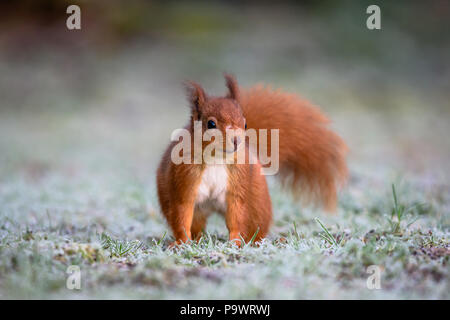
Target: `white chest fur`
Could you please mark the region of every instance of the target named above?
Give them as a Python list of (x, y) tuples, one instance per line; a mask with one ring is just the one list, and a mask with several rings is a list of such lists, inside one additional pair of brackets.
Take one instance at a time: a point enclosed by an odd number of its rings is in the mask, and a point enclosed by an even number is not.
[(223, 214), (226, 210), (226, 195), (228, 175), (225, 165), (211, 165), (206, 167), (206, 168), (203, 172), (200, 184), (197, 193), (196, 204), (199, 208), (205, 211), (217, 211)]

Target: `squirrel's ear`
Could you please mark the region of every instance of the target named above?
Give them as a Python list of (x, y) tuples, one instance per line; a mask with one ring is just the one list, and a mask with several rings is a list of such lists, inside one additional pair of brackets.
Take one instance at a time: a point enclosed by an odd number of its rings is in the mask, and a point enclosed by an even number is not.
[(231, 98), (237, 101), (239, 101), (240, 96), (239, 95), (239, 88), (236, 80), (232, 75), (228, 74), (225, 73), (224, 76), (226, 81), (226, 85), (229, 91), (227, 97)]
[(192, 111), (192, 113), (194, 117), (194, 119), (200, 119), (202, 108), (206, 100), (206, 95), (203, 89), (200, 85), (195, 82), (189, 81), (191, 82), (186, 82), (185, 85), (187, 92), (188, 99), (191, 105)]

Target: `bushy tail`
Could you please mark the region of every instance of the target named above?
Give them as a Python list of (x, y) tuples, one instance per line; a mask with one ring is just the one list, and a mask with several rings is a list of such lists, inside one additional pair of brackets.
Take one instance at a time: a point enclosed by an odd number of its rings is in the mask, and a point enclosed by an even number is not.
[[(258, 85), (249, 89), (241, 89), (241, 103), (247, 122), (248, 128), (261, 129), (279, 129), (279, 171), (278, 175), (284, 185), (290, 187), (294, 195), (308, 201), (321, 206), (328, 211), (334, 211), (337, 201), (337, 190), (346, 180), (348, 173), (346, 162), (346, 156), (348, 149), (344, 141), (335, 133), (327, 127), (330, 121), (319, 109), (294, 94), (290, 94), (261, 85)], [(268, 140), (270, 143), (270, 137), (268, 133)], [(270, 145), (268, 149), (270, 156)]]

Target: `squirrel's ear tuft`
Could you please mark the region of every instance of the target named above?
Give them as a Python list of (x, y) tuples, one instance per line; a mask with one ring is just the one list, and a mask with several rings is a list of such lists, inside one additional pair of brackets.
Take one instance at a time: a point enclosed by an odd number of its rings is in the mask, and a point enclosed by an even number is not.
[(206, 95), (203, 89), (200, 85), (195, 82), (191, 81), (185, 83), (188, 99), (191, 105), (192, 111), (192, 113), (195, 119), (199, 119), (201, 114), (202, 108), (206, 100)]
[(226, 85), (229, 91), (227, 97), (231, 98), (237, 101), (239, 101), (239, 88), (236, 79), (232, 75), (225, 73), (224, 76), (226, 81)]

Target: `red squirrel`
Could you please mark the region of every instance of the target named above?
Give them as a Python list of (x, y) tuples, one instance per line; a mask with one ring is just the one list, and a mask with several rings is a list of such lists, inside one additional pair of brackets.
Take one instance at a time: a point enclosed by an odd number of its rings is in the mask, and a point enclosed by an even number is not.
[[(178, 141), (172, 141), (164, 153), (157, 171), (157, 184), (160, 207), (175, 237), (175, 245), (200, 238), (211, 213), (218, 212), (224, 217), (229, 233), (229, 239), (240, 246), (241, 240), (258, 242), (267, 235), (272, 221), (272, 207), (265, 176), (260, 169), (268, 164), (262, 165), (257, 156), (252, 163), (249, 161), (250, 145), (246, 138), (240, 140), (237, 136), (227, 137), (226, 129), (238, 129), (246, 132), (250, 129), (256, 130), (258, 139), (256, 149), (260, 148), (260, 129), (279, 129), (278, 151), (279, 171), (277, 175), (285, 186), (289, 187), (293, 194), (321, 206), (328, 211), (335, 211), (337, 199), (337, 189), (346, 181), (347, 175), (346, 154), (348, 149), (344, 141), (335, 133), (328, 128), (329, 120), (319, 109), (295, 95), (260, 85), (248, 89), (240, 88), (233, 76), (225, 74), (226, 85), (228, 89), (226, 96), (218, 97), (207, 95), (202, 87), (193, 81), (186, 85), (191, 112), (190, 120), (185, 128), (190, 134), (192, 143), (194, 143), (194, 124), (196, 120), (203, 135), (211, 129), (219, 130), (225, 137), (222, 148), (234, 157), (239, 147), (246, 152), (245, 163), (208, 164), (203, 161), (176, 164), (171, 158)], [(209, 142), (202, 140), (200, 152), (204, 151)], [(194, 160), (193, 152), (184, 154), (190, 160)], [(269, 143), (266, 149), (269, 154), (274, 147)]]

